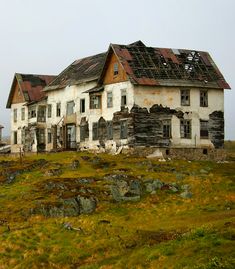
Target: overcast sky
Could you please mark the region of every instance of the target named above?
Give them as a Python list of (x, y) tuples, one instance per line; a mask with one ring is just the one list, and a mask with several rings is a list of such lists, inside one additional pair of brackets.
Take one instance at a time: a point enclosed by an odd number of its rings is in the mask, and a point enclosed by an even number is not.
[(0, 0), (0, 115), (0, 124), (4, 125), (4, 135), (8, 135), (10, 131), (9, 111), (5, 108), (14, 73), (57, 74), (76, 59), (106, 51), (110, 43), (127, 44), (141, 39), (147, 46), (157, 47), (185, 48), (208, 51), (231, 86), (232, 90), (225, 90), (225, 133), (226, 139), (235, 139), (235, 83), (235, 36), (234, 32), (235, 22), (235, 0), (229, 0), (104, 0)]

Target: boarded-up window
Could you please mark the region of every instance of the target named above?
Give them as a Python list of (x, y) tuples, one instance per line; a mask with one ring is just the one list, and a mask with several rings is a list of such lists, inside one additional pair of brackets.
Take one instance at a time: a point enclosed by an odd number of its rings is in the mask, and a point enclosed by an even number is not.
[(50, 104), (48, 104), (47, 109), (47, 117), (50, 118), (52, 117), (52, 105)]
[(200, 106), (203, 107), (208, 107), (208, 91), (202, 90), (204, 91), (200, 91)]
[(113, 138), (113, 122), (111, 121), (107, 121), (107, 138), (108, 140), (112, 140)]
[(113, 96), (112, 92), (108, 92), (107, 95), (107, 107), (109, 108), (113, 107)]
[(14, 109), (13, 112), (14, 122), (17, 122), (17, 109)]
[(202, 120), (200, 120), (200, 138), (205, 139), (207, 139), (209, 135), (208, 130), (208, 121)]
[(71, 102), (67, 102), (66, 114), (68, 115), (68, 116), (73, 114), (74, 112), (74, 108), (75, 104), (74, 101), (69, 101)]
[(25, 108), (21, 108), (21, 120), (25, 120)]
[(121, 106), (126, 106), (127, 104), (127, 94), (125, 89), (123, 90), (121, 90)]
[(85, 99), (81, 99), (80, 102), (80, 113), (84, 113), (85, 111)]
[(47, 141), (48, 145), (50, 143), (52, 143), (52, 134), (51, 129), (47, 129)]
[(56, 116), (59, 117), (61, 116), (61, 103), (57, 103), (56, 106)]
[(180, 123), (180, 128), (181, 138), (191, 138), (191, 120), (181, 120)]
[(118, 63), (114, 63), (113, 68), (113, 72), (114, 76), (118, 75)]
[(94, 95), (90, 95), (90, 109), (100, 109), (101, 107), (101, 95), (97, 95), (93, 94)]
[(92, 124), (92, 139), (94, 140), (98, 140), (98, 123), (96, 122)]
[(17, 131), (14, 131), (13, 134), (13, 143), (16, 144), (17, 144)]
[(163, 131), (162, 129), (163, 135), (163, 137), (166, 138), (170, 138), (171, 136), (171, 120), (164, 120), (162, 123)]
[(189, 106), (190, 104), (190, 90), (186, 89), (182, 90), (181, 91), (181, 105), (184, 106)]
[(120, 121), (120, 139), (126, 139), (127, 137), (127, 120), (124, 120)]

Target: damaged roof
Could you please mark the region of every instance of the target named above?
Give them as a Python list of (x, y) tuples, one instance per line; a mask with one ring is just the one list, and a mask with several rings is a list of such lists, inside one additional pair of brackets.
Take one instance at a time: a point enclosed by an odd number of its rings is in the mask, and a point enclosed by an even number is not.
[(45, 86), (45, 91), (53, 90), (63, 88), (70, 85), (75, 85), (84, 82), (86, 82), (98, 79), (101, 73), (104, 62), (106, 57), (106, 53), (101, 53), (96, 55), (95, 55), (77, 60), (75, 61), (70, 65), (56, 77), (56, 79), (46, 87)]
[(51, 82), (56, 76), (48, 75), (44, 75), (26, 74), (22, 74), (16, 73), (14, 77), (7, 103), (7, 108), (10, 108), (11, 105), (16, 83), (18, 83), (20, 89), (24, 97), (25, 101), (29, 103), (32, 102), (38, 101), (45, 97), (45, 93), (43, 92), (43, 88)]
[[(207, 52), (192, 50), (181, 49), (161, 48), (147, 47), (142, 41), (138, 41), (129, 45), (123, 45), (111, 44), (109, 49), (107, 59), (111, 53), (114, 52), (127, 74), (131, 82), (136, 85), (161, 86), (185, 86), (206, 87), (230, 89), (230, 87), (214, 62)], [(106, 69), (104, 65), (101, 77), (103, 77)]]

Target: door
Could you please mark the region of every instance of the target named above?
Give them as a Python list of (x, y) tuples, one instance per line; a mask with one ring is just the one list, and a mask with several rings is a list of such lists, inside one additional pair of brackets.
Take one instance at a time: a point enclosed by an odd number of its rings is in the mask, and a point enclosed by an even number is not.
[(66, 126), (66, 143), (67, 149), (76, 149), (76, 128), (75, 124), (70, 124)]

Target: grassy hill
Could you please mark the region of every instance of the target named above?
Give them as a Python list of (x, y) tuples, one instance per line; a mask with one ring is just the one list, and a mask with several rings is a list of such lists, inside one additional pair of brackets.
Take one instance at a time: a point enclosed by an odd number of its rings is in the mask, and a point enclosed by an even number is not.
[(219, 163), (208, 161), (183, 161), (169, 160), (165, 162), (124, 155), (112, 156), (104, 154), (94, 155), (88, 153), (66, 152), (51, 154), (42, 154), (24, 157), (22, 161), (16, 157), (0, 156), (0, 268), (121, 268), (195, 268), (199, 269), (220, 268), (235, 268), (235, 229), (234, 188), (235, 172), (234, 151), (230, 145), (229, 162)]

